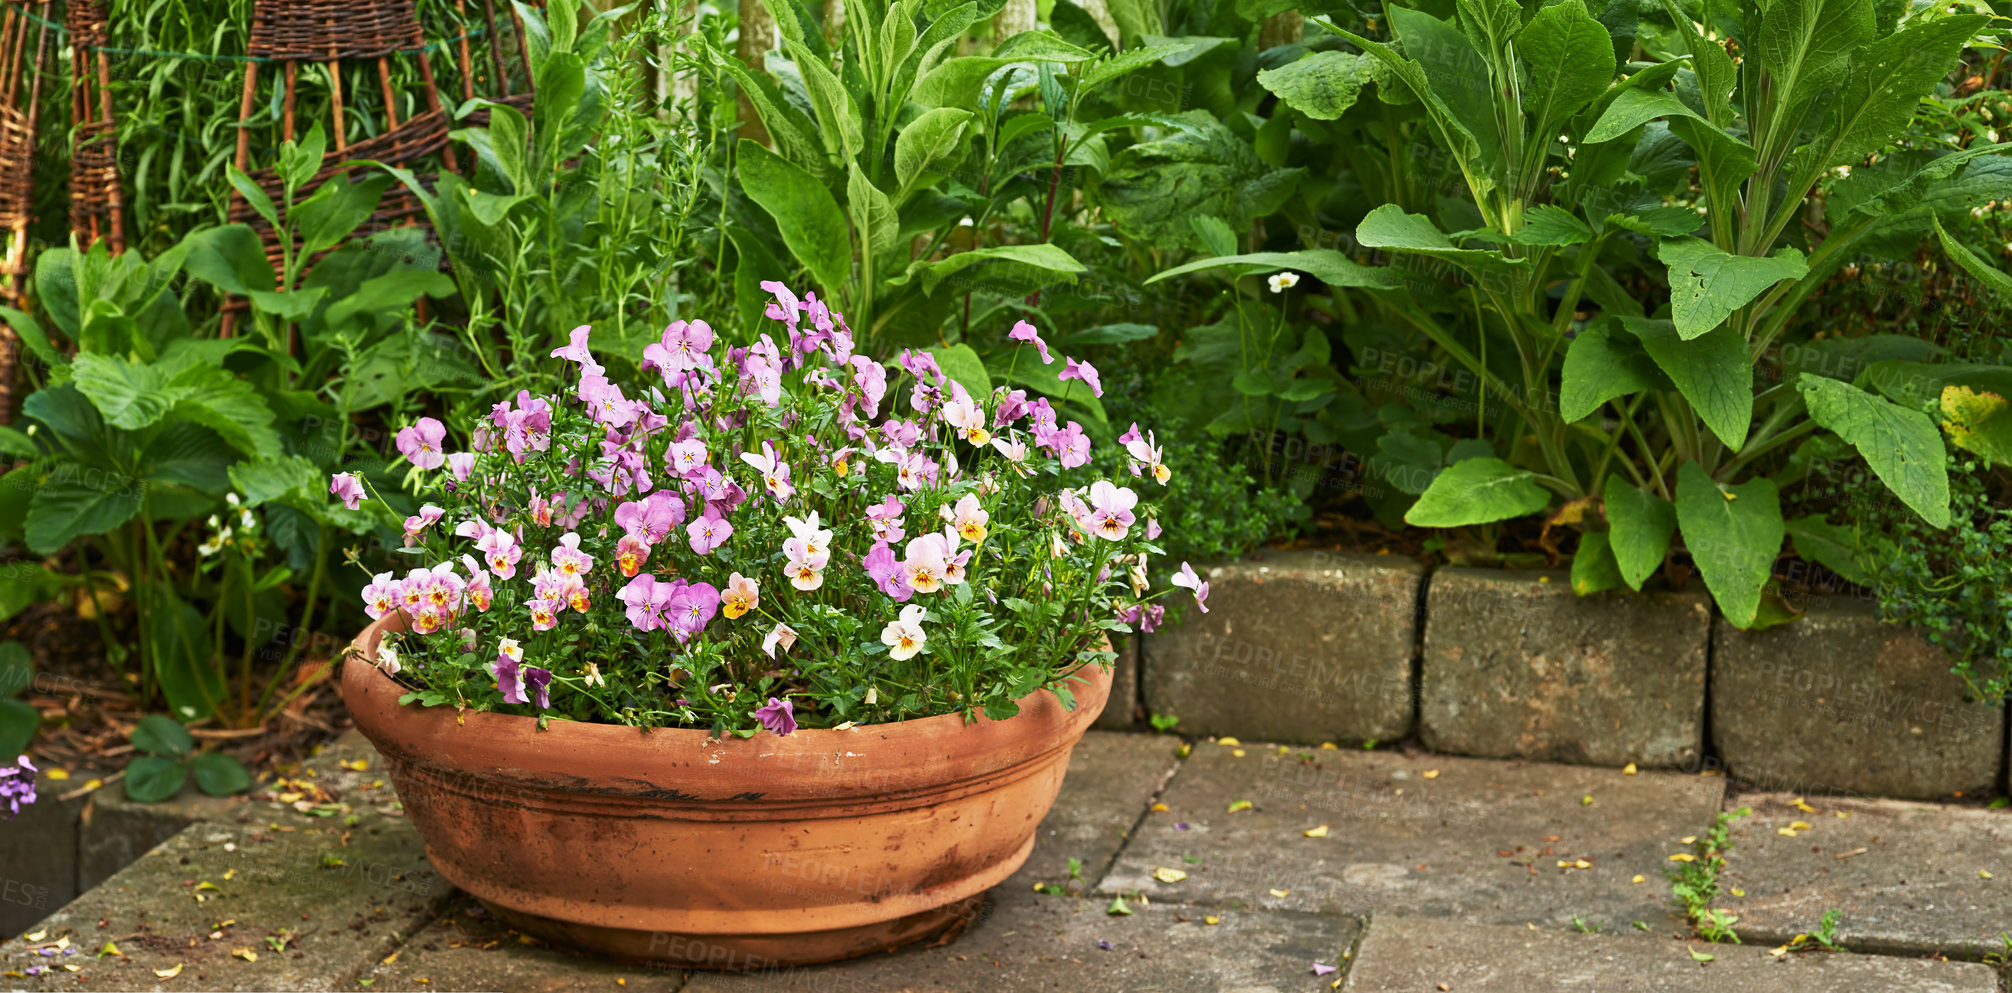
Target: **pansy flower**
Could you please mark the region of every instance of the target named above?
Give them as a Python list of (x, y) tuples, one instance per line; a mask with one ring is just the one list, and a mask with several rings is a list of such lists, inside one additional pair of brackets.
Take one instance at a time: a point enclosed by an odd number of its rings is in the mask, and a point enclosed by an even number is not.
[(726, 588), (720, 592), (721, 612), (729, 619), (737, 619), (759, 606), (759, 586), (756, 580), (733, 572)]
[(442, 446), (445, 436), (445, 427), (439, 420), (429, 417), (422, 417), (413, 425), (400, 430), (395, 437), (396, 448), (413, 465), (425, 471), (436, 468), (445, 463), (445, 454)]
[(905, 661), (921, 651), (926, 641), (926, 633), (920, 628), (926, 609), (918, 604), (911, 604), (902, 609), (897, 619), (888, 623), (881, 634), (881, 642), (889, 648), (890, 658), (897, 661)]

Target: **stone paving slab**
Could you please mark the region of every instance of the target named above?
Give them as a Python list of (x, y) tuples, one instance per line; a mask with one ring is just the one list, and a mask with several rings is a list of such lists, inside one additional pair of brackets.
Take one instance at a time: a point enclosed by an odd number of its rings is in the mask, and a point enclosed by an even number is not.
[(1394, 740), (1408, 734), (1413, 724), (1412, 660), (1424, 566), (1408, 558), (1339, 552), (1258, 552), (1245, 561), (1205, 569), (1211, 589), (1208, 614), (1186, 607), (1181, 621), (1142, 639), (1141, 679), (1149, 711), (1179, 716), (1181, 732), (1203, 735), (1227, 734), (1304, 743)]
[(512, 993), (556, 993), (575, 990), (617, 991), (624, 993), (674, 993), (685, 982), (685, 972), (602, 961), (532, 939), (500, 924), (472, 899), (462, 896), (439, 918), (408, 939), (395, 953), (367, 968), (358, 979), (370, 981), (369, 993), (464, 993), (468, 991), (508, 991)]
[[(1275, 746), (1250, 744), (1239, 749), (1200, 743), (1161, 796), (1170, 811), (1150, 816), (1098, 888), (1101, 894), (1142, 891), (1155, 900), (1220, 906), (1359, 914), (1372, 911), (1510, 924), (1569, 925), (1575, 914), (1612, 930), (1639, 921), (1661, 928), (1675, 908), (1662, 872), (1670, 853), (1689, 850), (1677, 839), (1705, 831), (1719, 808), (1725, 781), (1717, 777), (1480, 760), (1383, 752), (1293, 750), (1282, 757)], [(1187, 879), (1170, 883), (1154, 877), (1158, 868), (1187, 872)], [(1302, 834), (1327, 824), (1324, 838)], [(1229, 812), (1240, 801), (1252, 809)]]
[(1178, 738), (1092, 731), (1074, 748), (1066, 778), (1055, 804), (1037, 829), (1036, 844), (1026, 864), (1000, 888), (1009, 892), (1031, 892), (1035, 882), (1069, 886), (1068, 858), (1080, 860), (1082, 880), (1092, 884), (1109, 868), (1125, 841), (1178, 764)]
[(1293, 993), (1329, 990), (1335, 976), (1315, 977), (1312, 964), (1338, 965), (1360, 930), (1353, 918), (1296, 913), (1223, 912), (1217, 925), (1207, 925), (1201, 911), (1169, 905), (1134, 906), (1129, 916), (1109, 916), (1106, 901), (1050, 897), (1037, 900), (1001, 899), (990, 901), (962, 937), (940, 947), (923, 947), (831, 965), (739, 975), (695, 973), (683, 993), (920, 993), (934, 991), (1021, 993), (1113, 993), (1117, 991), (1177, 991), (1181, 993)]
[(1656, 937), (1584, 934), (1568, 931), (1482, 925), (1450, 927), (1443, 921), (1380, 915), (1373, 917), (1345, 985), (1346, 993), (1422, 993), (1435, 990), (1462, 993), (1529, 993), (1553, 990), (1585, 990), (1600, 993), (1935, 993), (1995, 993), (1999, 987), (1994, 970), (1977, 964), (1830, 953), (1791, 954), (1778, 960), (1763, 947), (1680, 942)]
[[(193, 824), (36, 926), (41, 942), (18, 939), (0, 946), (0, 975), (26, 989), (105, 990), (325, 990), (395, 949), (400, 940), (434, 918), (453, 890), (427, 863), (418, 834), (396, 812), (395, 794), (374, 768), (373, 753), (359, 739), (332, 745), (301, 777), (322, 792), (293, 801), (253, 800), (235, 820)], [(66, 938), (77, 954), (45, 957), (29, 946)], [(107, 941), (115, 942), (123, 955), (95, 957)], [(329, 813), (323, 817), (295, 809), (294, 801)], [(32, 966), (57, 966), (41, 976), (25, 975)], [(238, 948), (254, 953), (256, 961), (234, 955)], [(363, 769), (343, 769), (342, 762), (364, 763)], [(178, 975), (157, 976), (180, 965)]]
[[(2012, 810), (1873, 799), (1792, 796), (1785, 794), (1741, 794), (1727, 805), (1751, 807), (1753, 814), (1734, 823), (1719, 898), (1714, 905), (1740, 916), (1736, 929), (1749, 943), (1777, 944), (1818, 927), (1826, 910), (1837, 909), (1839, 937), (1853, 949), (1970, 958), (2008, 951), (2002, 935), (2012, 933)], [(1815, 810), (1807, 812), (1790, 804), (1798, 798)]]

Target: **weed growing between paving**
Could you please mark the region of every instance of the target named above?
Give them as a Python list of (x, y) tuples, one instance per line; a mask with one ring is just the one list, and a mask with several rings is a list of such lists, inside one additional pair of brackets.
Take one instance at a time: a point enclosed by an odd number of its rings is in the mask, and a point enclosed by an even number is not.
[(1733, 822), (1752, 813), (1750, 807), (1741, 807), (1737, 811), (1719, 811), (1712, 827), (1694, 843), (1695, 855), (1665, 873), (1671, 878), (1673, 893), (1700, 937), (1708, 941), (1740, 943), (1740, 939), (1731, 929), (1738, 919), (1734, 914), (1709, 906), (1719, 893), (1718, 874), (1725, 864), (1724, 853), (1730, 849), (1729, 828)]

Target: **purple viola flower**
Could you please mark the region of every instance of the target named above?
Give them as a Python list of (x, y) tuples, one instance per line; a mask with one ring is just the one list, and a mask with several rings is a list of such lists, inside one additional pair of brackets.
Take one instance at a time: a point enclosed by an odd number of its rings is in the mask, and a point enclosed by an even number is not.
[(1028, 395), (1026, 391), (1018, 389), (1007, 391), (1002, 389), (998, 394), (998, 402), (994, 417), (995, 427), (1004, 427), (1011, 424), (1025, 413), (1028, 408)]
[(720, 592), (710, 584), (699, 583), (681, 586), (670, 595), (663, 612), (665, 624), (670, 627), (678, 641), (682, 643), (703, 631), (718, 609)]
[(494, 666), (498, 689), (503, 695), (505, 702), (519, 704), (523, 704), (529, 702), (525, 694), (520, 671), (520, 660), (508, 652), (499, 654)]
[(37, 800), (36, 785), (36, 769), (26, 754), (18, 755), (13, 766), (0, 765), (0, 802), (7, 806), (9, 820), (13, 819), (23, 807), (32, 804)]
[(904, 370), (920, 381), (926, 381), (939, 387), (948, 379), (931, 353), (914, 349), (905, 349), (898, 355), (898, 362)]
[(550, 353), (551, 357), (560, 358), (581, 365), (583, 375), (599, 375), (604, 370), (590, 355), (588, 343), (591, 327), (586, 324), (573, 329), (569, 335), (569, 344), (554, 350)]
[(723, 545), (731, 538), (734, 529), (730, 521), (715, 512), (709, 503), (705, 516), (691, 522), (686, 527), (691, 547), (695, 554), (706, 555)]
[(445, 462), (456, 482), (465, 482), (472, 473), (475, 457), (473, 453), (453, 453), (445, 456)]
[(435, 418), (422, 417), (414, 425), (401, 429), (396, 436), (396, 447), (412, 464), (421, 469), (434, 469), (446, 462), (442, 446), (445, 436), (445, 426)]
[(765, 316), (773, 320), (785, 321), (792, 329), (799, 323), (802, 307), (799, 300), (788, 287), (777, 281), (761, 281), (759, 288), (775, 296), (776, 300), (765, 308)]
[(914, 591), (905, 577), (901, 562), (887, 542), (877, 542), (862, 560), (862, 564), (881, 592), (898, 602), (905, 603), (912, 597)]
[(525, 667), (522, 674), (524, 684), (530, 689), (535, 706), (547, 710), (550, 706), (549, 685), (553, 674), (547, 669), (536, 667)]
[(1078, 422), (1070, 421), (1066, 428), (1050, 433), (1047, 444), (1057, 455), (1063, 468), (1079, 467), (1088, 463), (1091, 443)]
[(1189, 563), (1183, 561), (1177, 575), (1172, 581), (1172, 585), (1189, 589), (1194, 593), (1196, 604), (1204, 614), (1208, 612), (1205, 602), (1210, 590), (1210, 584), (1201, 579)]
[(1065, 369), (1056, 376), (1061, 380), (1077, 379), (1086, 383), (1097, 397), (1101, 397), (1103, 391), (1097, 370), (1088, 362), (1079, 362), (1072, 358), (1065, 358)]
[(767, 705), (756, 710), (754, 715), (764, 728), (780, 736), (786, 737), (797, 730), (798, 726), (793, 714), (793, 704), (789, 701), (770, 697)]
[(1097, 939), (1097, 944), (1100, 949), (1108, 951), (1115, 948), (1114, 943), (1107, 939)]
[(1024, 320), (1016, 323), (1008, 334), (1010, 339), (1034, 345), (1044, 365), (1052, 364), (1052, 358), (1048, 350), (1047, 345), (1039, 335), (1037, 329), (1030, 323)]
[(681, 497), (667, 490), (658, 490), (644, 500), (624, 502), (617, 507), (614, 514), (614, 523), (623, 529), (624, 533), (652, 546), (661, 541), (685, 520), (686, 514), (685, 502)]
[(329, 492), (339, 498), (347, 509), (356, 510), (365, 496), (365, 492), (359, 476), (351, 472), (332, 474)]
[(626, 605), (626, 616), (637, 630), (647, 632), (664, 626), (662, 614), (674, 590), (671, 584), (659, 584), (653, 574), (645, 573), (636, 576), (617, 593), (617, 598)]

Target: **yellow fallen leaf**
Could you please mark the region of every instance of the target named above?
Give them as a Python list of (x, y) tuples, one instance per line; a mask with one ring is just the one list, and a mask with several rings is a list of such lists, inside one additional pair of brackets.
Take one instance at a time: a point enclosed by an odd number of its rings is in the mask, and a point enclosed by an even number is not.
[(107, 941), (106, 943), (97, 955), (98, 958), (102, 958), (108, 955), (116, 955), (124, 957), (124, 954), (113, 941)]
[(1591, 869), (1592, 863), (1584, 859), (1579, 859), (1574, 861), (1573, 866), (1578, 869)]
[(360, 758), (355, 760), (343, 761), (338, 763), (341, 768), (353, 771), (366, 771), (368, 768), (368, 761)]
[(1807, 831), (1812, 829), (1811, 825), (1805, 821), (1797, 820), (1791, 823), (1789, 827), (1795, 830), (1802, 831)]
[(1231, 803), (1227, 809), (1228, 814), (1252, 809), (1252, 803), (1247, 800), (1239, 800)]
[(82, 788), (87, 791), (93, 791), (102, 787), (103, 783), (103, 779), (94, 778), (87, 781)]
[(73, 973), (80, 972), (82, 967), (71, 963), (63, 963), (62, 967), (65, 971)]
[(30, 942), (38, 942), (45, 939), (47, 934), (47, 929), (40, 929), (25, 936), (25, 939)]
[(1320, 746), (1320, 750), (1338, 750), (1339, 748), (1338, 744), (1331, 742), (1322, 742)]
[(1636, 763), (1629, 762), (1622, 770), (1624, 775), (1636, 775), (1638, 771)]
[(1241, 748), (1232, 749), (1232, 756), (1238, 758), (1245, 757), (1246, 751)]
[(1216, 744), (1228, 747), (1233, 747), (1241, 745), (1240, 740), (1232, 736), (1223, 736), (1216, 739)]
[(1152, 874), (1154, 878), (1163, 883), (1176, 883), (1187, 879), (1187, 873), (1182, 870), (1166, 867), (1156, 867)]
[(1686, 836), (1679, 839), (1682, 844), (1694, 844), (1696, 840), (1696, 836)]
[(226, 871), (223, 878), (227, 881), (233, 880), (236, 871), (234, 868)]
[(394, 951), (382, 960), (381, 964), (392, 964), (397, 960), (399, 953), (398, 951)]
[(1816, 808), (1799, 798), (1791, 804), (1797, 809), (1805, 813), (1817, 813)]
[(1732, 895), (1736, 897), (1743, 897), (1746, 895), (1743, 889), (1736, 887), (1731, 887), (1729, 890)]
[(1308, 829), (1302, 832), (1304, 837), (1313, 838), (1322, 838), (1327, 836), (1329, 831), (1329, 825), (1324, 824), (1314, 828)]
[(1783, 945), (1770, 950), (1770, 954), (1776, 958), (1780, 958), (1785, 956), (1789, 950), (1788, 945)]
[(68, 780), (71, 776), (70, 771), (60, 768), (52, 768), (45, 771), (45, 775), (52, 780)]
[(1581, 802), (1583, 806), (1589, 806), (1596, 802), (1592, 794), (1583, 795)]
[(1282, 756), (1290, 753), (1290, 748), (1284, 744), (1277, 747), (1276, 754)]
[(183, 964), (179, 963), (168, 969), (157, 969), (153, 970), (154, 974), (161, 979), (171, 979), (179, 975), (183, 969)]
[(1291, 892), (1291, 890), (1285, 889), (1271, 888), (1268, 893), (1275, 898), (1286, 898)]
[(1979, 870), (1979, 877), (1983, 879), (1991, 879), (1995, 878), (1993, 874), (1987, 870)]
[(258, 953), (247, 947), (243, 948), (234, 948), (231, 954), (248, 962), (256, 962), (258, 957)]
[(1727, 502), (1734, 502), (1737, 498), (1737, 493), (1721, 490), (1722, 494)]
[(1438, 778), (1440, 774), (1440, 770), (1435, 769), (1424, 771), (1422, 774), (1423, 778), (1430, 780)]
[(1168, 812), (1170, 809), (1164, 802), (1155, 802), (1150, 809), (1153, 812)]
[(1204, 917), (1204, 923), (1211, 926), (1220, 924), (1221, 917), (1212, 915)]
[(1636, 874), (1631, 878), (1631, 883), (1638, 884), (1645, 882), (1645, 876), (1641, 874)]
[(1559, 868), (1564, 869), (1573, 867), (1573, 863), (1568, 860), (1560, 860), (1555, 864)]
[(1836, 811), (1835, 816), (1839, 819), (1846, 819), (1850, 816), (1849, 812), (1843, 811)]
[(1667, 860), (1675, 862), (1683, 862), (1687, 863), (1695, 861), (1695, 856), (1689, 853), (1677, 853), (1669, 856)]
[(1777, 828), (1777, 834), (1783, 836), (1792, 838), (1798, 836), (1798, 832), (1793, 826)]

